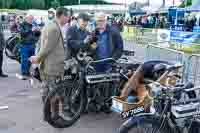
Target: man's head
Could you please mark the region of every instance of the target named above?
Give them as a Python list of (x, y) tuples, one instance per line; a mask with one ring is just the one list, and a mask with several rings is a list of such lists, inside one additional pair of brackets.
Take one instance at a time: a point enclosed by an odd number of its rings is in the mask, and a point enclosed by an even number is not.
[(81, 29), (86, 29), (86, 28), (88, 24), (89, 19), (90, 19), (88, 14), (84, 13), (80, 13), (78, 16), (78, 23)]
[(98, 13), (95, 15), (96, 25), (98, 29), (102, 30), (106, 28), (106, 24), (107, 22), (105, 13), (101, 12), (99, 13)]
[(27, 15), (25, 19), (26, 22), (30, 24), (32, 24), (34, 19), (33, 15)]
[(56, 11), (52, 8), (48, 10), (48, 19), (51, 20), (55, 18), (55, 13)]
[(65, 25), (69, 20), (70, 18), (69, 14), (69, 10), (68, 9), (63, 7), (59, 7), (58, 9), (57, 7), (56, 14), (57, 21), (58, 19), (61, 25)]

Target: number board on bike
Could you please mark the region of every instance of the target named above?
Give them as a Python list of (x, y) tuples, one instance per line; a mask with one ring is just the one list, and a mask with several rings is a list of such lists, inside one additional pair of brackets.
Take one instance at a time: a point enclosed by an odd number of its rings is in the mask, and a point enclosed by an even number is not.
[(128, 111), (122, 112), (121, 115), (122, 118), (125, 119), (129, 117), (131, 117), (141, 113), (145, 113), (145, 109), (144, 106), (140, 106), (140, 107), (135, 108)]

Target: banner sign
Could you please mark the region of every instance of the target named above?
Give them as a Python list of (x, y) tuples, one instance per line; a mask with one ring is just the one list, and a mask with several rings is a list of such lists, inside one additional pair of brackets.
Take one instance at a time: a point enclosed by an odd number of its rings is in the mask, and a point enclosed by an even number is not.
[(170, 41), (170, 31), (165, 29), (158, 29), (157, 32), (157, 38), (158, 42), (165, 42), (161, 44), (158, 45), (162, 45), (164, 47), (169, 47), (169, 43), (166, 41)]
[(193, 32), (200, 32), (200, 26), (194, 26), (193, 28)]
[(198, 43), (200, 44), (199, 40), (200, 42), (200, 33), (183, 32), (177, 31), (171, 31), (170, 34), (170, 40), (173, 41), (180, 43), (189, 45), (193, 43)]

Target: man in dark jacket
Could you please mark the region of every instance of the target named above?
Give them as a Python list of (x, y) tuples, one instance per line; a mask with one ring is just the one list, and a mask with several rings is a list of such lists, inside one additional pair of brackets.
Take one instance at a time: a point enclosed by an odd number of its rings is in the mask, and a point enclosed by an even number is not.
[(19, 30), (20, 28), (21, 42), (20, 52), (21, 62), (21, 74), (16, 74), (17, 78), (24, 80), (28, 78), (29, 74), (30, 65), (29, 58), (30, 57), (34, 55), (35, 49), (35, 45), (33, 44), (37, 43), (35, 41), (34, 33), (33, 29), (34, 30), (32, 26), (33, 19), (34, 19), (32, 15), (28, 15), (30, 16), (27, 16), (25, 22), (24, 22), (21, 24)]
[[(99, 32), (98, 31), (97, 40), (96, 57), (97, 60), (108, 58), (112, 58), (116, 60), (120, 58), (122, 56), (123, 48), (123, 41), (121, 36), (119, 30), (118, 30), (113, 27), (108, 25), (106, 21), (106, 15), (103, 13), (98, 13), (95, 18), (96, 18), (96, 26)], [(110, 68), (110, 65), (105, 63), (103, 63), (97, 66), (97, 71), (102, 72), (104, 72)]]
[(88, 15), (84, 13), (80, 13), (78, 17), (78, 21), (77, 25), (76, 25), (69, 27), (69, 28), (66, 33), (66, 39), (68, 47), (70, 51), (71, 56), (76, 56), (76, 55), (81, 48), (85, 48), (85, 47), (89, 46), (92, 40), (92, 36), (90, 34), (87, 30), (86, 28), (88, 24), (89, 18), (89, 16)]
[(3, 52), (5, 44), (3, 32), (2, 25), (0, 25), (0, 77), (6, 77), (8, 76), (4, 74), (2, 70), (3, 60)]

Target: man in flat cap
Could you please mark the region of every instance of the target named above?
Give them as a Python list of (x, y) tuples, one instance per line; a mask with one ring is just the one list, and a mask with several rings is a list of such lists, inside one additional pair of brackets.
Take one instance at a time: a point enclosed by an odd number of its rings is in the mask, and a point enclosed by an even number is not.
[(69, 27), (68, 32), (67, 30), (66, 38), (68, 46), (70, 50), (71, 56), (76, 56), (76, 55), (80, 48), (88, 47), (90, 44), (92, 40), (92, 36), (90, 34), (87, 30), (87, 27), (89, 19), (90, 19), (88, 14), (84, 13), (80, 13), (78, 17), (78, 23), (76, 25)]

